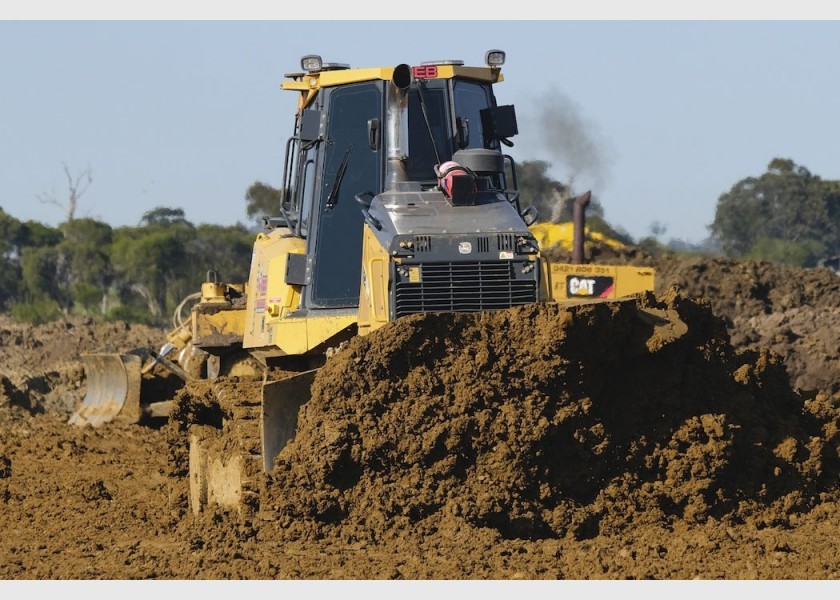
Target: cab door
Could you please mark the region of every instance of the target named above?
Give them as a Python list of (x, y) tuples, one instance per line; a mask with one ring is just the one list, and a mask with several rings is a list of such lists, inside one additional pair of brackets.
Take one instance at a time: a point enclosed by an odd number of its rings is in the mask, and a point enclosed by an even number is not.
[(310, 229), (308, 254), (312, 259), (312, 276), (308, 304), (314, 308), (333, 308), (356, 307), (359, 300), (363, 226), (364, 218), (355, 197), (358, 193), (370, 191), (376, 194), (382, 192), (383, 154), (380, 143), (373, 150), (368, 139), (368, 121), (383, 118), (383, 83), (379, 81), (354, 84), (328, 90), (323, 169), (319, 182), (318, 204), (313, 209), (315, 227)]

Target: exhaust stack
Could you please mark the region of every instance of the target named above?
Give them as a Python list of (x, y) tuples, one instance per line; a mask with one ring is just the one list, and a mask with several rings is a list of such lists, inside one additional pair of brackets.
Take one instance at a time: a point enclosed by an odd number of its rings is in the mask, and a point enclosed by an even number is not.
[(398, 183), (406, 181), (405, 160), (408, 155), (408, 89), (412, 80), (412, 74), (411, 67), (406, 64), (400, 64), (395, 68), (387, 93), (386, 120), (387, 152), (385, 188), (388, 192), (395, 190)]

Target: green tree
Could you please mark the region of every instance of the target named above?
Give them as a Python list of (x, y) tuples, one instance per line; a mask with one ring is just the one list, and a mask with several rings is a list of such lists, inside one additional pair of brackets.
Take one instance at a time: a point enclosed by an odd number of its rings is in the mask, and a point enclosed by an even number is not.
[[(90, 219), (75, 219), (61, 224), (57, 230), (32, 222), (22, 224), (15, 239), (17, 246), (11, 251), (19, 257), (19, 263), (21, 284), (17, 300), (25, 304), (53, 303), (60, 307), (62, 313), (69, 314), (76, 308), (88, 312), (97, 312), (106, 297), (110, 281), (110, 264), (107, 247), (111, 240), (111, 228), (106, 224)], [(18, 309), (24, 312), (32, 312), (27, 309)]]
[(23, 224), (17, 219), (10, 215), (0, 208), (0, 253), (5, 255), (11, 252), (20, 242), (23, 231)]
[(69, 306), (70, 300), (62, 283), (57, 276), (59, 270), (60, 256), (57, 246), (30, 246), (22, 249), (20, 262), (23, 288), (23, 300), (29, 302), (37, 302), (47, 300), (51, 300), (63, 307)]
[(59, 226), (65, 238), (57, 245), (59, 258), (57, 278), (66, 290), (65, 296), (69, 296), (74, 308), (89, 313), (105, 313), (107, 309), (107, 299), (112, 277), (111, 263), (108, 248), (112, 240), (112, 229), (108, 224), (86, 218), (66, 222)]
[(22, 223), (0, 209), (0, 307), (11, 310), (18, 320), (41, 322), (74, 312), (97, 314), (157, 324), (168, 322), (168, 316), (185, 297), (199, 290), (211, 270), (219, 281), (238, 283), (247, 282), (255, 234), (242, 224), (232, 226), (206, 225), (195, 226), (187, 220), (181, 208), (158, 207), (145, 213), (136, 227), (111, 228), (108, 224), (87, 218), (68, 220), (55, 229), (33, 221)]
[(258, 180), (250, 186), (245, 193), (246, 211), (247, 217), (260, 223), (263, 216), (275, 216), (279, 214), (279, 210), (283, 199), (282, 191)]
[(33, 221), (29, 221), (22, 224), (14, 240), (12, 252), (18, 258), (21, 269), (21, 299), (27, 301), (36, 301), (48, 298), (63, 304), (66, 300), (62, 293), (62, 288), (57, 273), (60, 260), (57, 247), (63, 238), (61, 231)]
[[(162, 322), (168, 310), (173, 310), (184, 296), (194, 291), (189, 282), (190, 275), (194, 273), (186, 248), (195, 235), (195, 227), (183, 217), (183, 210), (160, 207), (146, 213), (141, 220), (141, 225), (135, 228), (125, 227), (114, 230), (110, 253), (120, 299), (132, 314), (141, 315), (145, 313), (149, 321)], [(136, 305), (139, 298), (144, 311)]]
[(20, 284), (21, 274), (19, 260), (19, 245), (23, 230), (23, 224), (0, 208), (0, 309), (6, 309), (11, 301), (17, 298), (20, 291)]
[(189, 278), (196, 291), (210, 270), (215, 273), (219, 281), (234, 283), (242, 283), (248, 280), (254, 240), (254, 234), (241, 224), (226, 226), (203, 224), (195, 228), (195, 234), (186, 247), (190, 263), (196, 270)]
[(184, 210), (180, 208), (160, 207), (156, 208), (146, 212), (141, 218), (140, 225), (150, 227), (158, 226), (167, 227), (175, 225), (192, 225), (186, 220)]
[(713, 237), (728, 256), (739, 257), (746, 256), (766, 260), (773, 260), (804, 266), (813, 266), (822, 253), (837, 254), (840, 250), (840, 182), (822, 179), (789, 159), (775, 158), (769, 163), (767, 172), (759, 177), (748, 177), (738, 182), (718, 200), (714, 221), (709, 227)]
[(794, 266), (815, 265), (820, 256), (825, 256), (826, 246), (818, 241), (810, 239), (799, 241), (786, 240), (775, 238), (762, 237), (757, 239), (750, 251), (746, 256), (747, 258), (772, 262)]
[(60, 260), (56, 248), (62, 238), (61, 231), (33, 221), (21, 222), (0, 209), (0, 308), (11, 308), (14, 315), (22, 320), (37, 322), (53, 318), (60, 313), (59, 307), (61, 302), (66, 300), (56, 275)]
[(24, 223), (18, 242), (19, 248), (30, 247), (40, 247), (57, 245), (63, 239), (63, 235), (59, 229), (50, 227), (39, 222), (30, 220)]

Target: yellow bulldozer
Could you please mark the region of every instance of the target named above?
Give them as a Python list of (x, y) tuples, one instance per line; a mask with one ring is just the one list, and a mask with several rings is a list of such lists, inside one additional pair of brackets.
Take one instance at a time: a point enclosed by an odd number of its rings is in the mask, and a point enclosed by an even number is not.
[[(518, 129), (514, 106), (497, 104), (494, 87), (501, 82), (505, 52), (489, 50), (483, 66), (466, 66), (461, 60), (443, 60), (368, 69), (323, 62), (318, 55), (303, 56), (300, 71), (286, 74), (281, 88), (299, 96), (293, 132), (286, 144), (281, 204), (255, 239), (249, 281), (235, 284), (219, 282), (210, 274), (187, 318), (176, 323), (163, 349), (122, 355), (102, 354), (83, 356), (88, 381), (87, 396), (71, 420), (80, 425), (118, 421), (137, 422), (145, 416), (166, 415), (167, 404), (142, 397), (140, 379), (154, 368), (162, 368), (187, 381), (280, 368), (298, 374), (275, 381), (265, 378), (259, 403), (260, 442), (247, 458), (268, 473), (277, 454), (293, 436), (299, 408), (307, 401), (314, 374), (334, 350), (355, 336), (364, 335), (413, 313), (497, 311), (531, 303), (612, 301), (655, 289), (652, 268), (587, 264), (582, 256), (583, 214), (589, 194), (575, 200), (575, 249), (570, 263), (549, 263), (529, 227), (537, 220), (536, 211), (520, 202), (514, 161), (505, 151)], [(193, 435), (190, 450), (191, 505), (196, 512), (209, 503), (235, 507), (241, 499), (245, 471), (240, 457), (224, 456), (204, 434)], [(640, 315), (651, 323), (674, 328), (674, 316), (652, 312)]]

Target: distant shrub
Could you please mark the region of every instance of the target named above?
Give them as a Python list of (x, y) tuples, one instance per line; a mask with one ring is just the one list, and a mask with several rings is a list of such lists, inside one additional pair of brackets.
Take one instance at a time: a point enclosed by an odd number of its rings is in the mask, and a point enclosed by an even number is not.
[(41, 301), (23, 302), (17, 302), (12, 304), (11, 309), (11, 315), (17, 321), (36, 325), (57, 320), (62, 316), (62, 312), (58, 303), (52, 300), (39, 300)]
[(153, 326), (159, 325), (146, 310), (139, 310), (123, 304), (121, 304), (109, 309), (105, 317), (109, 321), (123, 321), (133, 323), (138, 323)]
[(825, 249), (825, 245), (817, 241), (808, 239), (800, 241), (795, 241), (763, 237), (758, 239), (749, 252), (747, 258), (798, 267), (814, 267), (817, 259)]

